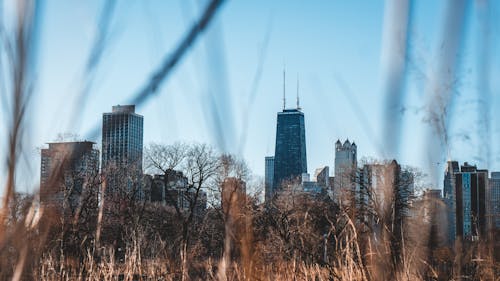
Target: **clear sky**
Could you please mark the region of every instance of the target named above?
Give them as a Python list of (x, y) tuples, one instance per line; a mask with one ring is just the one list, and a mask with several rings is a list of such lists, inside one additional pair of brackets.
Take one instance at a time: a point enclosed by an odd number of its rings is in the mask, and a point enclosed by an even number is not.
[[(360, 0), (340, 1), (227, 1), (209, 29), (187, 54), (155, 96), (135, 110), (144, 117), (144, 143), (159, 142), (168, 144), (176, 141), (205, 142), (241, 155), (256, 175), (264, 175), (264, 157), (274, 154), (276, 113), (282, 109), (283, 73), (286, 68), (287, 107), (295, 106), (297, 75), (300, 81), (300, 103), (305, 114), (308, 170), (312, 175), (319, 166), (329, 165), (333, 169), (335, 140), (348, 138), (356, 142), (359, 156), (382, 158), (384, 154), (378, 143), (384, 143), (382, 133), (384, 103), (384, 65), (382, 60), (385, 2)], [(85, 138), (86, 133), (102, 123), (102, 113), (110, 111), (112, 105), (125, 104), (144, 83), (163, 58), (171, 51), (203, 8), (205, 1), (146, 1), (140, 0), (118, 1), (111, 20), (103, 57), (96, 69), (96, 77), (85, 104), (76, 101), (75, 96), (81, 90), (84, 67), (95, 37), (96, 25), (104, 1), (49, 1), (43, 6), (36, 85), (28, 116), (30, 135), (26, 158), (31, 168), (31, 181), (26, 179), (25, 189), (38, 182), (40, 157), (36, 148), (56, 139), (59, 133), (73, 133)], [(489, 163), (478, 154), (482, 138), (477, 133), (479, 95), (478, 60), (483, 15), (479, 7), (484, 1), (471, 1), (468, 5), (464, 44), (461, 49), (455, 105), (451, 110), (455, 121), (450, 129), (450, 157), (460, 161), (468, 161), (491, 170), (500, 170), (500, 124), (497, 110), (500, 104), (500, 61), (499, 2), (493, 1), (488, 9), (491, 17), (489, 38), (489, 84), (491, 99), (486, 102), (492, 107), (490, 140), (492, 157)], [(415, 1), (412, 9), (411, 50), (404, 109), (399, 117), (403, 121), (402, 142), (398, 162), (426, 169), (422, 156), (425, 152), (425, 86), (436, 65), (443, 21), (447, 1)], [(444, 172), (444, 159), (437, 164)], [(100, 144), (100, 137), (91, 140)], [(0, 155), (5, 160), (5, 148)], [(2, 137), (2, 148), (7, 145)]]

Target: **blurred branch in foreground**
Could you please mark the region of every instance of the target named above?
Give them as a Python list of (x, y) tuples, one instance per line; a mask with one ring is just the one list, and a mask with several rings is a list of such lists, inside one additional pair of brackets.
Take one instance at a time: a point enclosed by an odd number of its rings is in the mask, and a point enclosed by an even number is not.
[(9, 37), (7, 33), (3, 38), (7, 41), (12, 40), (7, 45), (11, 47), (7, 53), (10, 57), (6, 66), (11, 72), (9, 73), (10, 77), (5, 77), (10, 81), (4, 81), (6, 85), (10, 86), (6, 92), (6, 96), (10, 93), (12, 96), (11, 104), (4, 103), (5, 110), (10, 113), (7, 118), (9, 122), (8, 130), (7, 173), (7, 177), (2, 205), (2, 210), (0, 210), (0, 242), (4, 233), (4, 222), (8, 214), (8, 210), (9, 202), (14, 194), (15, 190), (15, 182), (17, 161), (22, 152), (21, 146), (23, 134), (26, 130), (25, 126), (26, 122), (26, 110), (34, 85), (33, 76), (35, 65), (36, 53), (37, 25), (40, 15), (40, 4), (36, 1), (25, 0), (17, 2), (17, 14), (14, 25), (14, 37)]
[[(208, 26), (224, 2), (223, 0), (212, 0), (207, 6), (202, 15), (192, 26), (171, 54), (164, 59), (160, 66), (146, 82), (144, 86), (137, 92), (133, 96), (127, 103), (130, 104), (134, 104), (138, 106), (142, 105), (145, 101), (153, 95), (161, 85), (194, 43), (205, 30)], [(99, 134), (100, 124), (97, 124), (88, 134), (88, 138), (94, 138)]]
[(385, 63), (386, 72), (386, 76), (384, 89), (385, 93), (384, 126), (384, 147), (387, 151), (386, 152), (390, 158), (397, 157), (399, 150), (401, 133), (402, 131), (402, 120), (401, 116), (403, 104), (406, 94), (405, 86), (407, 69), (407, 58), (409, 54), (409, 44), (412, 13), (412, 5), (411, 1), (401, 1), (389, 1), (387, 4), (384, 17), (383, 52), (383, 63)]
[(427, 156), (431, 179), (433, 184), (437, 186), (440, 171), (436, 163), (442, 163), (445, 150), (449, 155), (449, 131), (452, 121), (452, 111), (457, 89), (457, 85), (459, 81), (457, 74), (460, 64), (460, 52), (465, 38), (465, 34), (467, 19), (467, 6), (468, 1), (461, 0), (459, 1), (447, 1), (447, 7), (439, 42), (438, 49), (439, 58), (436, 75), (433, 75), (426, 86), (426, 90), (427, 102), (426, 106), (427, 114), (426, 120), (429, 124), (429, 127), (426, 138), (428, 155)]

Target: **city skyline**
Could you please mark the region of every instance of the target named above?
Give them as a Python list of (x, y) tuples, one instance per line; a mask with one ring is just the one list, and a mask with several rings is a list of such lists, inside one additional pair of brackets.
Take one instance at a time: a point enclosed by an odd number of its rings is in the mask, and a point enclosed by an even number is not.
[[(306, 165), (304, 159), (306, 155), (304, 117), (297, 102), (297, 109), (285, 109), (278, 113), (278, 121), (276, 125), (276, 154), (279, 161), (275, 163), (275, 156), (265, 156), (266, 172), (264, 202), (267, 204), (275, 199), (275, 194), (281, 192), (284, 185), (289, 185), (287, 181), (294, 182), (292, 190), (308, 193), (326, 195), (339, 204), (371, 204), (368, 197), (372, 196), (376, 206), (386, 206), (387, 200), (395, 196), (408, 204), (402, 211), (405, 216), (412, 216), (411, 202), (416, 198), (426, 200), (429, 191), (435, 193), (436, 189), (426, 189), (423, 194), (415, 193), (415, 172), (402, 167), (395, 159), (385, 163), (365, 163), (358, 170), (357, 149), (355, 142), (337, 140), (335, 144), (335, 162), (334, 177), (329, 177), (328, 166), (316, 169), (312, 182), (307, 170), (303, 170)], [(112, 113), (103, 113), (102, 129), (106, 151), (102, 153), (102, 162), (99, 166), (99, 150), (95, 149), (95, 143), (90, 141), (75, 142), (71, 141), (49, 143), (49, 147), (41, 150), (40, 193), (41, 203), (50, 206), (59, 206), (68, 195), (75, 209), (78, 194), (82, 193), (84, 183), (100, 173), (106, 177), (115, 173), (107, 167), (112, 162), (127, 169), (136, 162), (137, 157), (142, 158), (142, 126), (143, 116), (136, 114), (134, 105), (118, 105), (112, 107)], [(500, 172), (490, 171), (465, 162), (462, 166), (456, 161), (448, 161), (443, 180), (443, 196), (432, 195), (435, 200), (441, 200), (446, 206), (446, 242), (449, 246), (457, 239), (476, 240), (486, 235), (487, 231), (498, 226), (498, 209), (495, 205), (500, 199), (499, 179)], [(188, 208), (185, 201), (189, 196), (180, 191), (188, 186), (186, 177), (179, 171), (168, 169), (164, 174), (144, 175), (141, 162), (138, 173), (141, 179), (137, 187), (141, 194), (138, 200), (144, 200), (168, 205), (176, 204), (182, 208)], [(201, 190), (202, 203), (198, 208), (206, 209), (206, 192)], [(174, 203), (167, 201), (167, 197), (177, 198)], [(242, 195), (247, 193), (244, 187)]]
[(377, 1), (355, 0), (278, 1), (210, 0), (104, 0), (77, 1), (0, 0), (0, 158), (0, 280), (146, 279), (151, 280), (397, 280), (492, 280), (500, 274), (500, 129), (500, 53), (500, 1), (478, 0), (391, 0)]
[[(284, 67), (289, 74), (286, 82), (287, 96), (294, 96), (297, 73), (300, 80), (301, 104), (308, 116), (305, 121), (308, 128), (306, 145), (311, 148), (308, 154), (308, 171), (325, 165), (333, 166), (333, 157), (324, 157), (331, 152), (336, 139), (355, 139), (359, 147), (358, 156), (386, 159), (382, 133), (384, 108), (381, 97), (387, 62), (383, 53), (386, 20), (384, 13), (388, 6), (382, 3), (367, 3), (358, 1), (322, 3), (301, 7), (298, 2), (290, 1), (285, 10), (276, 3), (257, 2), (251, 5), (238, 1), (225, 4), (204, 38), (193, 47), (169, 81), (158, 92), (155, 98), (136, 109), (148, 117), (145, 122), (145, 144), (152, 142), (201, 141), (237, 154), (245, 159), (256, 175), (264, 176), (263, 157), (274, 152), (274, 118), (282, 103), (282, 71)], [(176, 43), (182, 33), (198, 15), (200, 7), (188, 1), (147, 5), (136, 11), (132, 6), (118, 5), (109, 28), (111, 35), (96, 72), (101, 75), (89, 92), (89, 99), (82, 103), (71, 96), (78, 96), (86, 58), (95, 35), (101, 4), (95, 0), (84, 3), (60, 4), (47, 3), (42, 32), (45, 38), (40, 43), (38, 88), (30, 107), (36, 104), (41, 107), (28, 111), (34, 122), (29, 131), (28, 175), (19, 181), (21, 190), (33, 191), (36, 186), (38, 166), (36, 148), (45, 142), (55, 140), (60, 133), (76, 133), (87, 139), (87, 133), (100, 124), (99, 115), (115, 104), (126, 104), (131, 95), (144, 81), (162, 58)], [(440, 30), (431, 27), (440, 25), (447, 4), (419, 1), (412, 6), (414, 35), (408, 82), (408, 94), (401, 110), (405, 129), (401, 136), (401, 148), (397, 157), (403, 163), (427, 170), (429, 165), (423, 158), (425, 150), (425, 82), (434, 69), (435, 46), (439, 45)], [(480, 35), (480, 22), (474, 15), (481, 12), (480, 7), (472, 4), (459, 74), (462, 79), (454, 110), (460, 119), (450, 125), (450, 144), (442, 153), (460, 161), (473, 161), (492, 170), (500, 170), (499, 149), (494, 140), (498, 138), (500, 128), (494, 116), (490, 135), (491, 157), (489, 164), (480, 154), (481, 137), (473, 130), (476, 117), (477, 94), (476, 81), (480, 72), (475, 57), (477, 51), (476, 40)], [(490, 76), (495, 78), (500, 71), (499, 54), (494, 47), (491, 52)], [(500, 106), (498, 95), (491, 95), (490, 103), (493, 108)], [(442, 174), (447, 158), (433, 164)], [(498, 32), (492, 31), (491, 42), (498, 44)], [(490, 86), (493, 93), (500, 87), (495, 79)], [(297, 21), (298, 10), (304, 11), (302, 21)], [(264, 15), (266, 19), (255, 22), (256, 15)], [(499, 9), (494, 2), (491, 13), (496, 14)], [(100, 144), (100, 136), (91, 139)], [(229, 122), (222, 125), (217, 120)]]
[[(348, 138), (342, 143), (338, 138), (332, 147), (333, 162), (332, 162), (334, 169), (330, 172), (329, 176), (335, 176), (339, 172), (344, 169), (346, 164), (348, 166), (352, 165), (356, 171), (358, 160), (366, 159), (362, 155), (360, 159), (357, 158), (357, 147), (354, 141), (351, 143)], [(112, 112), (102, 114), (103, 118), (102, 131), (105, 132), (111, 130), (104, 127), (109, 127), (108, 123), (113, 121), (112, 116), (119, 114), (138, 116), (141, 122), (140, 123), (141, 127), (139, 128), (141, 137), (141, 141), (137, 145), (136, 150), (141, 149), (140, 156), (142, 158), (143, 141), (142, 140), (142, 128), (143, 116), (135, 113), (135, 105), (114, 105), (112, 108)], [(97, 151), (101, 153), (100, 169), (102, 169), (106, 166), (105, 163), (106, 153), (103, 153), (102, 146), (100, 147), (93, 141), (85, 139), (79, 139), (77, 135), (70, 134), (69, 139), (65, 139), (60, 135), (57, 137), (60, 139), (50, 142), (46, 142), (46, 144), (55, 144), (62, 143), (60, 144), (68, 143), (68, 144), (81, 142), (84, 143), (93, 143), (95, 148), (97, 146)], [(286, 113), (290, 114), (294, 112), (299, 112), (303, 119), (304, 114), (299, 106), (298, 108), (284, 108), (282, 112), (278, 112), (277, 117)], [(265, 160), (264, 166), (266, 166), (268, 162), (272, 157), (272, 167), (274, 171), (275, 155), (264, 156)], [(443, 186), (442, 182), (435, 186), (430, 186), (427, 188), (435, 188), (439, 189), (445, 194), (446, 183)], [(328, 167), (331, 165), (324, 165), (326, 166), (313, 167), (313, 170), (317, 170), (324, 167)], [(499, 174), (493, 170), (485, 169), (492, 172), (492, 178), (497, 178), (493, 174)], [(387, 161), (393, 159), (371, 159), (377, 161)], [(446, 181), (446, 168), (442, 172), (445, 176), (443, 181)], [(264, 187), (267, 184), (265, 176), (261, 176), (264, 181)], [(145, 171), (142, 168), (142, 161), (140, 161), (140, 167), (141, 173)], [(303, 174), (303, 175), (307, 174), (309, 177), (311, 176), (307, 169)], [(115, 125), (110, 132), (119, 128)], [(122, 160), (126, 162), (129, 160), (119, 158), (119, 162)], [(274, 173), (273, 171), (272, 179), (274, 184)], [(304, 161), (307, 163), (307, 153)], [(452, 159), (454, 163), (458, 163), (461, 161), (456, 161)], [(468, 161), (462, 161), (467, 165), (468, 165)], [(123, 156), (127, 153), (123, 150)], [(120, 123), (122, 120), (114, 121)], [(275, 129), (278, 131), (278, 124)], [(353, 150), (350, 149), (352, 144)], [(101, 143), (105, 143), (104, 139)], [(42, 151), (47, 149), (43, 148)], [(343, 163), (344, 165), (338, 165)], [(300, 180), (304, 182), (304, 179)], [(278, 135), (277, 131), (276, 135)], [(266, 199), (267, 195), (265, 195)], [(305, 134), (305, 127), (304, 132)]]

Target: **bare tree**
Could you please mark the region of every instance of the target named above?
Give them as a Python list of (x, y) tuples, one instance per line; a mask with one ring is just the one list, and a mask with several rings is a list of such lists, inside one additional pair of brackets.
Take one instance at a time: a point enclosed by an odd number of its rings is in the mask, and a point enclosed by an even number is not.
[(223, 181), (225, 178), (232, 177), (242, 180), (246, 182), (250, 179), (250, 170), (247, 165), (245, 161), (234, 156), (230, 154), (222, 154), (220, 157), (221, 165), (221, 169), (218, 178)]
[(374, 251), (377, 255), (377, 259), (366, 258), (366, 262), (371, 266), (375, 275), (381, 275), (387, 278), (393, 278), (409, 263), (407, 259), (409, 246), (410, 229), (408, 225), (408, 220), (412, 211), (412, 204), (415, 198), (415, 181), (419, 189), (424, 176), (419, 170), (409, 167), (402, 167), (395, 160), (389, 161), (379, 161), (373, 160), (366, 164), (359, 171), (356, 179), (358, 200), (356, 205), (357, 211), (356, 221), (362, 247), (367, 256), (371, 257)]
[(157, 172), (166, 173), (166, 171), (174, 169), (182, 163), (186, 158), (189, 147), (187, 144), (179, 142), (170, 145), (166, 145), (155, 143), (150, 144), (145, 150), (144, 159), (145, 164), (145, 168), (147, 172)]
[[(198, 144), (188, 145), (181, 143), (177, 143), (173, 145), (152, 144), (146, 149), (145, 158), (145, 167), (151, 171), (160, 171), (163, 175), (163, 182), (165, 190), (165, 201), (175, 209), (176, 217), (181, 229), (181, 246), (180, 253), (183, 279), (187, 277), (187, 256), (190, 243), (191, 232), (195, 218), (195, 216), (198, 212), (203, 191), (210, 185), (219, 171), (221, 166), (221, 162), (218, 153), (212, 147), (205, 144)], [(186, 185), (179, 187), (184, 190), (178, 190), (179, 186), (175, 187), (178, 192), (171, 192), (174, 188), (170, 183), (172, 172), (175, 172), (173, 168), (178, 168), (182, 173), (182, 177), (186, 178)], [(182, 196), (182, 200), (187, 202), (187, 204), (180, 205), (178, 196)]]
[(219, 263), (219, 268), (217, 275), (220, 280), (225, 280), (228, 278), (227, 271), (233, 259), (241, 259), (243, 267), (243, 275), (252, 277), (252, 268), (249, 266), (255, 262), (253, 251), (253, 231), (252, 222), (253, 216), (252, 203), (246, 192), (247, 187), (247, 183), (250, 178), (250, 170), (244, 160), (236, 157), (230, 154), (222, 154), (220, 157), (220, 168), (216, 177), (217, 186), (220, 190), (216, 193), (220, 195), (220, 203), (219, 208), (216, 208), (224, 224), (224, 248), (222, 258)]

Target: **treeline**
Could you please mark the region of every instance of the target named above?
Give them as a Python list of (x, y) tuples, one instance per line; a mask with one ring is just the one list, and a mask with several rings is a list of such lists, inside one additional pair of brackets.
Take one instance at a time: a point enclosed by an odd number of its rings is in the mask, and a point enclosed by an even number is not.
[[(458, 279), (495, 280), (498, 276), (499, 264), (493, 258), (490, 241), (480, 241), (452, 246), (445, 245), (440, 237), (440, 227), (432, 213), (438, 211), (438, 205), (424, 198), (401, 196), (401, 188), (408, 183), (396, 180), (396, 174), (391, 163), (385, 163), (387, 168), (379, 176), (383, 178), (385, 193), (383, 200), (372, 189), (348, 189), (347, 199), (340, 202), (328, 190), (312, 193), (301, 190), (299, 183), (290, 182), (269, 202), (261, 202), (261, 185), (251, 186), (255, 181), (244, 162), (231, 155), (223, 154), (204, 144), (182, 144), (166, 145), (154, 144), (145, 149), (144, 166), (148, 173), (162, 175), (164, 194), (162, 202), (151, 202), (151, 192), (140, 178), (136, 178), (125, 169), (117, 168), (86, 179), (75, 188), (77, 181), (65, 180), (61, 205), (57, 206), (43, 204), (36, 195), (16, 196), (10, 206), (10, 215), (0, 241), (0, 279), (33, 280), (348, 280), (447, 280)], [(183, 204), (176, 204), (180, 198), (169, 198), (171, 188), (185, 189)], [(201, 191), (207, 193), (208, 207), (200, 211), (199, 204)], [(172, 179), (172, 171), (177, 171), (180, 176)], [(65, 178), (77, 176), (65, 174)]]

